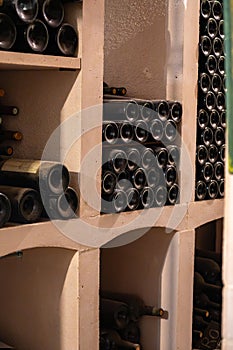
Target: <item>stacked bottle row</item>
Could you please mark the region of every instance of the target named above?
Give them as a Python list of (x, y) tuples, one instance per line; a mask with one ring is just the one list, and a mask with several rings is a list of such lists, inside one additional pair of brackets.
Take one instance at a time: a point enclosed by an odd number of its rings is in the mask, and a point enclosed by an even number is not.
[(168, 312), (160, 308), (145, 305), (143, 301), (140, 297), (133, 295), (114, 293), (102, 293), (100, 301), (100, 350), (118, 350), (127, 348), (141, 350), (140, 331), (139, 322), (142, 316), (153, 316), (165, 319), (168, 319)]
[(226, 117), (225, 111), (226, 107), (225, 100), (225, 67), (224, 36), (223, 1), (201, 0), (200, 7), (199, 65), (198, 80), (197, 122), (197, 141), (196, 164), (196, 200), (214, 199), (224, 197), (224, 175), (225, 153), (225, 139)]
[(150, 208), (163, 206), (167, 204), (174, 205), (179, 201), (179, 170), (180, 148), (180, 124), (182, 116), (182, 107), (180, 103), (175, 101), (171, 101), (153, 100), (149, 101), (124, 98), (126, 99), (104, 99), (103, 112), (103, 116), (102, 157), (103, 161), (102, 168), (102, 213), (108, 213)]
[(44, 217), (51, 219), (69, 219), (75, 216), (79, 203), (77, 194), (73, 188), (69, 186), (70, 175), (68, 170), (65, 166), (58, 162), (20, 159), (10, 158), (0, 163), (0, 227), (4, 226), (8, 221), (20, 223), (33, 223)]
[(4, 159), (12, 156), (14, 151), (14, 149), (12, 146), (11, 141), (21, 141), (23, 137), (23, 135), (20, 131), (16, 130), (8, 130), (8, 129), (4, 127), (4, 118), (7, 116), (17, 116), (19, 112), (19, 111), (18, 107), (14, 106), (4, 105), (1, 103), (6, 92), (2, 89), (0, 89), (0, 95), (1, 99), (0, 104), (0, 153), (0, 159)]
[(196, 248), (194, 270), (194, 284), (193, 307), (193, 349), (221, 349), (221, 322), (222, 288), (221, 268), (222, 262), (221, 254), (212, 251), (197, 249)]
[(78, 46), (78, 34), (74, 27), (70, 24), (64, 21), (65, 15), (64, 5), (62, 1), (58, 0), (35, 0), (31, 1), (25, 0), (17, 0), (13, 1), (9, 0), (2, 0), (0, 3), (0, 49), (22, 52), (40, 53), (53, 55), (70, 56), (75, 56)]

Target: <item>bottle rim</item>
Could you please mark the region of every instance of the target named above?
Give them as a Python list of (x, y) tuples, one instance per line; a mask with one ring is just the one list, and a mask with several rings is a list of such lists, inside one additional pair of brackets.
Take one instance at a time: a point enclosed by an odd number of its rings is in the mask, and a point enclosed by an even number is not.
[(162, 121), (158, 119), (154, 119), (150, 126), (150, 132), (154, 140), (159, 141), (161, 141), (163, 137), (164, 131), (164, 129)]
[(13, 33), (13, 40), (9, 43), (10, 44), (6, 46), (8, 47), (3, 47), (5, 46), (0, 44), (0, 47), (3, 49), (8, 50), (12, 48), (16, 40), (17, 33), (15, 24), (14, 23), (10, 16), (8, 16), (8, 15), (4, 13), (0, 13), (0, 18), (2, 17), (4, 19), (8, 21), (10, 26), (12, 27)]
[(215, 199), (217, 197), (218, 193), (218, 184), (216, 180), (211, 180), (208, 187), (208, 194), (211, 199)]
[[(151, 208), (153, 206), (154, 202), (154, 193), (152, 189), (148, 186), (146, 188), (145, 186), (141, 194), (141, 201), (144, 208), (145, 209)], [(147, 196), (146, 194), (147, 192)], [(149, 201), (148, 199), (149, 197)]]
[[(126, 143), (130, 142), (130, 140), (131, 142), (134, 136), (134, 132), (132, 124), (128, 121), (129, 122), (123, 122), (120, 128), (120, 138)], [(130, 128), (130, 137), (124, 137), (124, 128)]]
[[(138, 190), (135, 188), (131, 188), (127, 190), (127, 205), (130, 210), (135, 210), (139, 207), (140, 201), (140, 196)], [(134, 195), (136, 195), (136, 202), (131, 203), (131, 201)]]
[[(66, 56), (74, 56), (75, 54), (75, 52), (78, 46), (78, 35), (75, 29), (71, 24), (67, 23), (63, 23), (59, 28), (57, 32), (57, 36), (56, 39), (58, 47), (61, 53)], [(67, 29), (66, 28), (70, 29), (74, 35), (75, 42), (74, 45), (74, 50), (65, 50), (62, 44), (61, 37), (63, 31)]]
[[(196, 185), (196, 195), (197, 199), (202, 200), (204, 200), (206, 196), (207, 192), (207, 188), (205, 182), (201, 180), (199, 180)], [(201, 185), (202, 189), (201, 193), (200, 195), (198, 190)], [(204, 193), (203, 191), (204, 188)]]
[[(109, 171), (108, 171), (104, 174), (102, 182), (102, 187), (104, 191), (104, 193), (108, 194), (112, 194), (114, 191), (114, 190), (116, 183), (116, 175), (113, 173)], [(113, 185), (110, 187), (106, 187), (105, 182), (106, 184), (106, 180), (108, 177), (112, 179), (113, 181), (112, 180)]]
[[(28, 25), (26, 32), (26, 36), (27, 42), (32, 50), (36, 52), (44, 52), (48, 45), (49, 37), (48, 30), (46, 26), (41, 20), (37, 19), (32, 23)], [(42, 48), (36, 47), (33, 43), (33, 42), (30, 37), (30, 30), (36, 25), (40, 25), (42, 30), (42, 28), (43, 28), (45, 36), (46, 36), (46, 40)]]
[(45, 20), (47, 24), (53, 28), (57, 28), (62, 22), (64, 18), (64, 7), (61, 1), (56, 0), (56, 5), (58, 6), (59, 4), (62, 13), (61, 17), (57, 22), (48, 17), (46, 10), (46, 7), (51, 0), (45, 0), (42, 7), (42, 12)]
[[(113, 122), (109, 123), (106, 123), (104, 126), (104, 137), (105, 141), (106, 141), (110, 144), (114, 144), (116, 143), (119, 136), (119, 130), (117, 124)], [(111, 139), (107, 136), (107, 132), (110, 127), (116, 130), (113, 131), (116, 131), (116, 137)]]
[(17, 14), (22, 21), (27, 23), (31, 23), (35, 21), (38, 15), (39, 9), (39, 5), (38, 0), (33, 0), (34, 4), (35, 2), (36, 8), (35, 12), (33, 16), (34, 17), (32, 17), (28, 19), (26, 19), (26, 17), (22, 15), (22, 10), (20, 9), (19, 2), (21, 0), (15, 0), (15, 7)]

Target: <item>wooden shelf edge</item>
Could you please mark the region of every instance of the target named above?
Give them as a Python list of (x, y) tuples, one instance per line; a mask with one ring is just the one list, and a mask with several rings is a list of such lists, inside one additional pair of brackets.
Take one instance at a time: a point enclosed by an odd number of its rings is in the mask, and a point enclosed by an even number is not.
[(0, 70), (26, 70), (49, 69), (60, 69), (77, 70), (81, 68), (81, 59), (79, 58), (72, 57), (54, 56), (38, 54), (24, 53), (4, 51), (0, 51)]
[(216, 199), (214, 200), (198, 201), (190, 203), (188, 211), (188, 225), (190, 229), (194, 229), (206, 223), (222, 218), (224, 215), (224, 199)]

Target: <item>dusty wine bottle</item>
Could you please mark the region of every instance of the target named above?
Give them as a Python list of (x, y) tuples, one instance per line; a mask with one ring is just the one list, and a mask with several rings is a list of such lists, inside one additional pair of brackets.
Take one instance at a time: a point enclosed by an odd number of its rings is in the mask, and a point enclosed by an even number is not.
[(140, 166), (141, 162), (141, 156), (139, 150), (136, 148), (130, 148), (127, 150), (128, 168), (130, 171), (134, 171), (136, 168)]
[(160, 148), (156, 148), (155, 152), (156, 154), (158, 166), (161, 168), (165, 168), (167, 166), (168, 162), (168, 152), (166, 148), (164, 147)]
[(195, 257), (195, 271), (199, 272), (202, 276), (206, 282), (210, 283), (214, 283), (221, 278), (221, 270), (218, 264), (211, 259), (203, 257)]
[(151, 148), (145, 148), (147, 149), (143, 150), (141, 158), (141, 163), (143, 168), (148, 170), (156, 165), (156, 160), (154, 152)]
[(103, 119), (106, 120), (123, 120), (127, 119), (131, 122), (133, 122), (137, 120), (139, 115), (139, 106), (137, 102), (135, 100), (131, 99), (120, 100), (108, 99), (104, 99), (103, 110)]
[(101, 326), (106, 327), (112, 327), (120, 329), (124, 329), (128, 324), (130, 319), (130, 313), (129, 306), (124, 302), (119, 301), (101, 297), (100, 302), (100, 322)]
[(116, 185), (117, 179), (115, 173), (110, 171), (106, 171), (102, 176), (102, 195), (111, 195), (114, 191)]
[(143, 168), (138, 168), (137, 170), (133, 172), (132, 176), (132, 180), (135, 188), (139, 190), (143, 189), (146, 186), (147, 180), (145, 172)]
[(152, 100), (153, 106), (155, 111), (158, 116), (162, 121), (166, 121), (168, 119), (169, 115), (169, 106), (167, 102), (168, 101), (162, 100)]
[(11, 202), (11, 215), (9, 220), (13, 222), (26, 223), (31, 223), (35, 222), (40, 218), (43, 208), (39, 193), (35, 190), (30, 188), (17, 187), (11, 186), (4, 186), (0, 185), (0, 192), (5, 194)]
[(127, 206), (129, 210), (135, 210), (139, 207), (140, 203), (140, 195), (138, 190), (134, 188), (131, 188), (126, 191), (127, 196)]
[(48, 161), (21, 159), (12, 158), (0, 163), (0, 180), (1, 184), (5, 185), (16, 186), (21, 186), (30, 187), (39, 190), (44, 193), (49, 193), (60, 194), (68, 187), (69, 181), (69, 172), (65, 165), (58, 162)]
[(165, 177), (167, 186), (171, 187), (176, 181), (177, 179), (177, 174), (176, 167), (172, 165), (167, 165), (166, 169), (165, 170)]
[(170, 187), (168, 187), (168, 195), (167, 193), (168, 204), (174, 205), (179, 202), (180, 191), (179, 187), (176, 183), (174, 184)]
[(174, 142), (177, 136), (177, 128), (176, 123), (172, 120), (168, 120), (165, 122), (164, 131), (164, 135), (165, 143), (168, 142)]
[(157, 167), (153, 167), (147, 171), (147, 180), (148, 186), (152, 188), (153, 189), (158, 185), (160, 184), (161, 185), (163, 181), (163, 185), (165, 185), (165, 181), (162, 170)]
[(0, 192), (0, 209), (1, 207), (0, 214), (0, 227), (2, 227), (9, 221), (11, 214), (11, 204), (9, 198), (4, 194)]
[(153, 103), (151, 101), (148, 101), (144, 102), (140, 109), (140, 113), (143, 120), (147, 122), (148, 122), (155, 118), (156, 114), (154, 110)]
[(143, 120), (138, 120), (140, 121), (137, 121), (135, 129), (135, 133), (136, 141), (142, 143), (146, 142), (149, 136), (149, 132), (147, 123)]
[[(0, 49), (4, 50), (8, 50), (12, 48), (15, 42), (16, 38), (16, 27), (14, 23), (10, 17), (8, 15), (1, 12), (0, 12)], [(1, 11), (1, 7), (0, 6), (0, 11)]]
[(168, 160), (169, 164), (174, 165), (177, 167), (179, 166), (180, 160), (180, 148), (178, 146), (174, 145), (169, 145), (167, 146), (168, 156)]
[[(117, 331), (111, 329), (101, 330), (101, 334), (102, 338), (103, 336), (108, 339), (108, 343), (113, 344), (113, 342), (116, 346), (117, 347), (112, 347), (109, 349), (118, 349), (122, 348), (127, 349), (127, 348), (133, 350), (133, 349), (138, 350), (142, 349), (141, 348), (139, 344), (136, 344), (126, 340), (123, 340)], [(104, 348), (107, 349), (109, 348)]]
[(118, 174), (126, 169), (128, 162), (126, 153), (123, 150), (119, 149), (114, 149), (109, 152), (111, 153), (107, 155), (108, 159), (109, 162), (116, 174)]
[(14, 116), (18, 115), (19, 111), (18, 107), (14, 106), (8, 106), (0, 104), (0, 114), (3, 115), (10, 115)]
[(132, 187), (130, 172), (126, 169), (127, 170), (124, 170), (118, 174), (116, 184), (116, 188), (121, 190), (126, 191), (130, 188)]
[(150, 132), (152, 136), (152, 138), (156, 141), (161, 141), (163, 139), (164, 133), (164, 125), (162, 121), (158, 119), (156, 119), (152, 121), (150, 125)]
[(154, 191), (155, 203), (155, 207), (160, 207), (164, 206), (167, 200), (167, 188), (165, 186), (161, 185), (160, 185), (156, 187)]
[(167, 101), (169, 106), (169, 116), (175, 123), (179, 123), (181, 121), (182, 115), (183, 112), (181, 103), (177, 101)]

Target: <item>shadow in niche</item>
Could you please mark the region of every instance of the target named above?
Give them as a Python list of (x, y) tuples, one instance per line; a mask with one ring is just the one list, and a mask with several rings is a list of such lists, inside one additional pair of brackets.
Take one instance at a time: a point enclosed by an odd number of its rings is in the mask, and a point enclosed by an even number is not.
[[(60, 350), (64, 348), (64, 315), (69, 314), (75, 309), (73, 303), (77, 302), (76, 298), (67, 303), (67, 298), (64, 294), (64, 287), (70, 265), (75, 252), (71, 250), (58, 248), (37, 248), (33, 249), (23, 250), (23, 257), (11, 256), (6, 256), (0, 260), (0, 278), (1, 282), (0, 297), (1, 302), (0, 325), (0, 339), (9, 344), (14, 345), (17, 349), (24, 350), (31, 349), (35, 350), (46, 349), (53, 349)], [(66, 302), (63, 306), (61, 301), (66, 298)], [(73, 285), (78, 282), (73, 280)], [(71, 334), (67, 334), (68, 338)]]
[[(101, 248), (101, 291), (105, 291), (119, 293), (127, 293), (137, 295), (141, 297), (147, 305), (154, 305), (160, 307), (164, 307), (161, 304), (161, 277), (166, 256), (169, 246), (175, 234), (175, 231), (169, 234), (165, 234), (165, 229), (161, 228), (153, 228), (140, 238), (136, 239), (137, 231), (125, 234), (127, 242), (127, 234), (130, 238), (134, 237), (136, 240), (127, 244), (113, 248)], [(144, 350), (159, 349), (160, 335), (160, 322), (167, 322), (167, 320), (160, 320), (155, 317), (145, 316), (140, 320), (141, 336), (141, 342)], [(124, 239), (120, 238), (118, 242), (124, 244)], [(113, 246), (111, 244), (107, 246)]]

